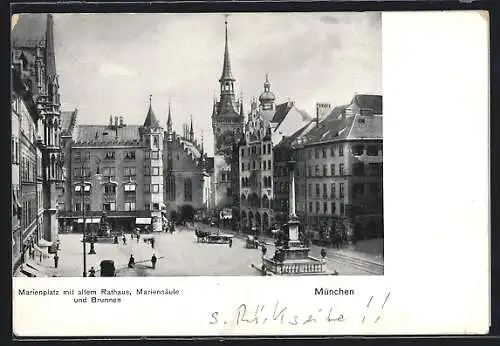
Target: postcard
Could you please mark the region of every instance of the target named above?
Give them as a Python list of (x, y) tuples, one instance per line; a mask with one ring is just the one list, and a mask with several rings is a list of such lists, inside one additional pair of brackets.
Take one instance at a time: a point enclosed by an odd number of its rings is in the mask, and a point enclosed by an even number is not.
[(13, 331), (15, 337), (205, 336), (482, 334), (489, 329), (489, 183), (488, 16), (481, 11), (455, 12), (173, 13), (22, 13), (12, 16), (11, 116)]

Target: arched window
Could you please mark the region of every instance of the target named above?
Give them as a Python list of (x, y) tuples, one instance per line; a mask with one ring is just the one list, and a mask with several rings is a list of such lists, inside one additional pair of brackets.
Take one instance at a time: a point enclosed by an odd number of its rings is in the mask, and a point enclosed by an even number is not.
[(173, 201), (175, 200), (176, 192), (175, 176), (171, 175), (168, 175), (166, 179), (167, 200)]
[(184, 182), (184, 200), (187, 201), (192, 201), (192, 184), (191, 179), (187, 178), (186, 178)]

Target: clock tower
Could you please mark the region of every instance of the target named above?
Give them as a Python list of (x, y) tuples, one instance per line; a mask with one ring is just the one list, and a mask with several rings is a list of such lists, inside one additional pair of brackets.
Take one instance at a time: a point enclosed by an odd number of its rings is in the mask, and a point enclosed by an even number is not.
[(244, 121), (243, 106), (242, 99), (236, 100), (234, 87), (235, 79), (232, 74), (228, 43), (228, 34), (227, 17), (226, 15), (225, 26), (225, 46), (222, 73), (219, 80), (220, 88), (220, 96), (219, 100), (214, 100), (212, 115), (212, 125), (214, 137), (214, 177), (215, 209), (221, 209), (231, 208), (233, 191), (231, 185), (233, 179), (231, 169), (232, 152), (235, 141), (239, 141), (243, 133)]

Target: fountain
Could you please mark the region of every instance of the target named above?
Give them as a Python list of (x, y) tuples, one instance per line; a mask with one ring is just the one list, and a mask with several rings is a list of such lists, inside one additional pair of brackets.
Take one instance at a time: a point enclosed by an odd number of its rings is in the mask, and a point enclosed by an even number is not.
[(327, 274), (325, 261), (309, 256), (310, 249), (303, 244), (299, 239), (299, 229), (300, 221), (296, 214), (295, 199), (295, 180), (294, 171), (296, 162), (292, 160), (287, 162), (290, 176), (289, 183), (289, 219), (287, 225), (288, 239), (282, 244), (276, 247), (276, 251), (272, 257), (268, 257), (262, 256), (262, 265), (260, 269), (263, 274), (273, 275), (310, 275)]

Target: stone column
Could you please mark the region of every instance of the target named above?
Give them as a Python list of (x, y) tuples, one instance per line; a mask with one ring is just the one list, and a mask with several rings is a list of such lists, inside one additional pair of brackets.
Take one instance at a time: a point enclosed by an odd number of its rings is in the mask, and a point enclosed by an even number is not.
[(295, 203), (296, 205), (295, 196), (295, 180), (294, 175), (295, 161), (288, 161), (289, 177), (289, 219), (288, 223), (289, 243), (290, 246), (296, 245), (299, 241), (299, 221), (297, 217), (296, 212)]

